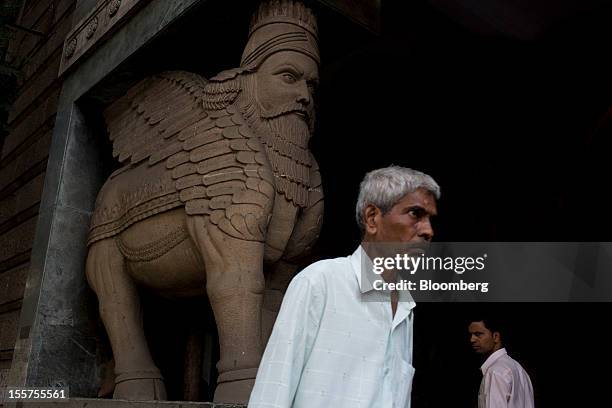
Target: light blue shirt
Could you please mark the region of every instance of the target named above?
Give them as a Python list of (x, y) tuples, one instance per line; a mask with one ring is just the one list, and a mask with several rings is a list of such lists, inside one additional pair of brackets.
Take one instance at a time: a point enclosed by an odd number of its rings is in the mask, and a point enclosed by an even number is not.
[[(413, 329), (413, 308), (415, 304), (408, 292), (400, 292), (396, 315), (391, 315), (390, 292), (373, 290), (371, 282), (371, 262), (360, 246), (351, 256), (321, 261), (310, 265), (293, 279), (286, 293), (276, 322), (261, 362), (248, 407), (253, 408), (342, 408), (409, 408), (414, 369), (412, 363)], [(363, 258), (366, 265), (362, 286), (361, 262)]]

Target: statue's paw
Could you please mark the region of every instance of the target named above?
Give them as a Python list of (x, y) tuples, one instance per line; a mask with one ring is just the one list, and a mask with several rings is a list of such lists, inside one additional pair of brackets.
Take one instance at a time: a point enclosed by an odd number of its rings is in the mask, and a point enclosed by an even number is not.
[(147, 401), (154, 400), (165, 400), (167, 399), (165, 386), (163, 380), (159, 379), (129, 379), (116, 384), (112, 399), (135, 400), (143, 400)]

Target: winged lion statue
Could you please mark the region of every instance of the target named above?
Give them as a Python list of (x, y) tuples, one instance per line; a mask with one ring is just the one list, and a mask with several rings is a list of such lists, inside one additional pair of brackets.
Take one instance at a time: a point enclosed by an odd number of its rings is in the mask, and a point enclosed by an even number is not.
[(162, 376), (152, 359), (142, 327), (142, 312), (137, 287), (142, 285), (164, 295), (174, 297), (208, 295), (219, 333), (220, 353), (215, 402), (247, 402), (265, 344), (270, 333), (285, 290), (296, 269), (296, 261), (308, 251), (319, 234), (323, 211), (323, 197), (317, 164), (308, 147), (315, 120), (313, 94), (318, 82), (319, 57), (315, 16), (299, 2), (284, 0), (261, 4), (251, 22), (249, 37), (239, 68), (224, 71), (208, 80), (190, 72), (167, 72), (144, 79), (106, 109), (104, 113), (114, 153), (122, 166), (110, 176), (98, 194), (88, 237), (87, 279), (99, 299), (99, 310), (111, 344), (115, 361), (115, 398), (149, 400), (167, 398)]

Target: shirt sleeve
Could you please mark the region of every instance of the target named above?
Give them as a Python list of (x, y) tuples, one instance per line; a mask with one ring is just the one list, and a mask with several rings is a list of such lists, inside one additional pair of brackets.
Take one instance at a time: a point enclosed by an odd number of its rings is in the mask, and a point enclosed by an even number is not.
[(501, 373), (491, 370), (489, 376), (488, 387), (485, 391), (486, 399), (486, 408), (505, 408), (509, 406), (509, 401), (511, 394), (511, 387), (512, 389), (511, 379)]
[(302, 372), (313, 345), (322, 315), (323, 299), (322, 291), (306, 277), (298, 275), (292, 281), (285, 295), (271, 335), (262, 358), (248, 406), (250, 408), (288, 408), (292, 405)]

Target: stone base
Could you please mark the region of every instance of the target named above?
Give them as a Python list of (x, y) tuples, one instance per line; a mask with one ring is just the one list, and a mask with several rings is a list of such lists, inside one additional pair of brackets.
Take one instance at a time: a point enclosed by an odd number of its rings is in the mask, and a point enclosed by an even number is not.
[(69, 398), (64, 401), (42, 402), (4, 402), (3, 407), (10, 408), (105, 408), (246, 408), (246, 405), (226, 404), (220, 404), (208, 402), (165, 401), (133, 401), (110, 399)]

